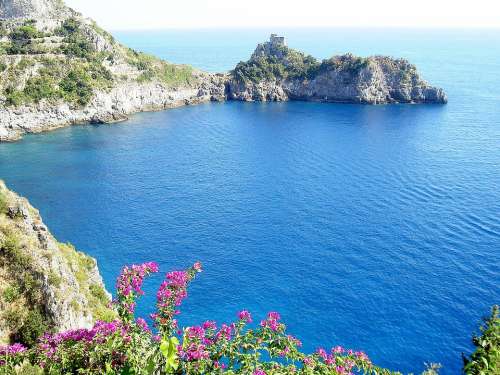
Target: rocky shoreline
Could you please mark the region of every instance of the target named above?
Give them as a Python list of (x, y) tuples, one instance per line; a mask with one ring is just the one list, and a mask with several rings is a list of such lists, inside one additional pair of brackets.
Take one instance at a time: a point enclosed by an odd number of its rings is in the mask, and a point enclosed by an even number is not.
[(235, 81), (229, 74), (204, 74), (199, 87), (169, 89), (158, 83), (138, 84), (139, 83), (118, 85), (108, 92), (98, 91), (89, 105), (82, 108), (73, 108), (67, 103), (54, 104), (43, 103), (18, 107), (0, 107), (0, 140), (5, 142), (19, 140), (25, 133), (38, 133), (76, 124), (114, 123), (127, 120), (130, 115), (141, 112), (163, 110), (188, 105), (217, 101), (311, 101), (329, 103), (380, 104), (407, 103), (446, 103), (447, 99), (443, 90), (420, 84), (396, 89), (387, 86), (379, 65), (375, 65), (363, 73), (363, 80), (347, 85), (331, 84), (341, 79), (333, 74), (327, 74), (317, 77), (314, 81), (304, 82), (292, 80), (243, 83)]
[(6, 142), (19, 140), (25, 133), (39, 133), (76, 124), (91, 124), (114, 123), (127, 120), (131, 114), (149, 111), (158, 111), (188, 105), (192, 105), (212, 101), (220, 101), (225, 100), (225, 85), (218, 83), (222, 78), (217, 75), (206, 75), (200, 87), (190, 88), (169, 89), (157, 83), (142, 84), (130, 83), (116, 86), (108, 92), (102, 91), (97, 92), (89, 105), (82, 108), (72, 108), (67, 102), (54, 105), (47, 103), (17, 107), (0, 107), (0, 141)]
[(101, 29), (91, 20), (67, 7), (59, 0), (5, 0), (0, 3), (0, 33), (0, 110), (0, 141), (15, 141), (27, 133), (38, 133), (74, 124), (97, 123), (111, 123), (125, 120), (133, 113), (158, 110), (213, 101), (283, 101), (294, 100), (336, 103), (382, 104), (403, 103), (447, 103), (447, 97), (442, 89), (430, 86), (420, 78), (415, 66), (405, 60), (379, 56), (361, 58), (348, 54), (321, 61), (288, 47), (284, 38), (273, 34), (268, 42), (259, 44), (248, 62), (240, 62), (231, 72), (216, 74), (199, 71), (188, 66), (175, 65), (132, 50), (116, 42), (110, 34)]

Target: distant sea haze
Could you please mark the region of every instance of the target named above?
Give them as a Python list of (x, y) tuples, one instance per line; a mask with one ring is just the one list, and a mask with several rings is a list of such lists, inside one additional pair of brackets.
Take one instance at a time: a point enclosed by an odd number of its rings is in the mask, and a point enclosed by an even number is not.
[[(184, 268), (200, 259), (206, 270), (193, 284), (181, 315), (181, 324), (195, 324), (205, 320), (232, 321), (237, 311), (247, 308), (255, 318), (279, 310), (291, 333), (301, 338), (307, 351), (337, 345), (365, 350), (377, 364), (407, 373), (422, 371), (426, 362), (441, 362), (444, 375), (461, 373), (461, 353), (471, 351), (470, 337), (481, 319), (500, 298), (500, 126), (500, 75), (500, 31), (316, 29), (312, 30), (218, 30), (143, 32), (119, 32), (114, 35), (130, 47), (209, 71), (227, 71), (250, 56), (257, 42), (264, 42), (272, 31), (286, 36), (289, 45), (321, 58), (348, 52), (364, 56), (378, 54), (409, 58), (426, 80), (448, 92), (448, 105), (354, 105), (307, 103), (215, 103), (137, 115), (121, 125), (77, 126), (41, 135), (31, 135), (16, 144), (0, 144), (0, 177), (37, 207), (55, 236), (96, 257), (109, 290), (114, 290), (114, 281), (122, 265), (156, 260), (163, 271)], [(151, 311), (161, 275), (148, 281), (139, 309), (143, 316)]]

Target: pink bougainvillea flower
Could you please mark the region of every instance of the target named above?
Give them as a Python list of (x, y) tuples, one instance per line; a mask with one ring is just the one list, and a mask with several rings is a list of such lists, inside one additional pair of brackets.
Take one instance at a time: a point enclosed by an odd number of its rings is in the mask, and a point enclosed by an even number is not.
[(243, 310), (239, 312), (238, 315), (239, 320), (244, 321), (248, 323), (250, 323), (252, 322), (252, 318), (250, 313), (246, 310)]

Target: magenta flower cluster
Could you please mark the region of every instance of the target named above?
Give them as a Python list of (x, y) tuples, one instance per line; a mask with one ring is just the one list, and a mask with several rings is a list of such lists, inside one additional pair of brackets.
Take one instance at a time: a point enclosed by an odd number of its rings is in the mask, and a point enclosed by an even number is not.
[(9, 346), (0, 346), (0, 356), (13, 355), (15, 355), (26, 351), (28, 349), (21, 344), (17, 343), (14, 344)]
[(92, 373), (121, 373), (126, 370), (141, 374), (145, 368), (150, 373), (165, 374), (169, 373), (184, 374), (222, 374), (228, 372), (235, 374), (269, 375), (274, 374), (307, 374), (350, 375), (361, 372), (373, 374), (390, 374), (385, 370), (374, 367), (364, 352), (348, 350), (337, 346), (328, 351), (322, 348), (309, 355), (299, 352), (302, 342), (288, 333), (279, 313), (271, 312), (252, 329), (252, 314), (247, 310), (240, 311), (235, 322), (220, 325), (210, 319), (199, 325), (180, 329), (175, 318), (179, 313), (179, 307), (187, 295), (188, 285), (202, 269), (202, 265), (198, 262), (186, 271), (175, 271), (167, 273), (157, 293), (156, 313), (152, 315), (155, 326), (151, 329), (145, 319), (134, 317), (136, 299), (143, 294), (142, 287), (144, 278), (159, 271), (156, 263), (147, 263), (124, 268), (117, 280), (117, 297), (114, 303), (120, 318), (110, 322), (98, 322), (90, 329), (79, 329), (53, 334), (44, 334), (36, 347), (28, 350), (19, 344), (7, 347), (0, 347), (0, 366), (9, 366), (13, 369), (26, 361), (32, 361), (47, 373)]
[(239, 312), (238, 315), (239, 320), (241, 320), (247, 323), (251, 323), (252, 322), (252, 318), (250, 313), (246, 310), (243, 310)]
[(180, 314), (180, 310), (178, 308), (187, 296), (187, 288), (189, 283), (193, 280), (197, 273), (203, 272), (201, 263), (197, 262), (191, 268), (186, 271), (174, 271), (166, 274), (166, 278), (161, 284), (157, 293), (157, 301), (156, 305), (157, 309), (157, 313), (151, 315), (151, 318), (155, 320), (156, 325), (163, 337), (168, 337), (178, 330), (177, 321), (173, 316)]
[(90, 329), (83, 329), (71, 330), (60, 333), (52, 334), (46, 334), (42, 336), (38, 345), (38, 353), (48, 358), (53, 358), (59, 351), (61, 347), (67, 344), (71, 344), (81, 342), (98, 344), (106, 342), (107, 338), (118, 332), (126, 341), (129, 336), (129, 326), (123, 323), (119, 320), (115, 320), (110, 322), (97, 321), (95, 325)]
[(22, 345), (18, 343), (8, 346), (0, 346), (0, 366), (5, 366), (9, 358), (18, 356), (18, 355), (23, 353), (26, 352), (27, 348)]
[(276, 332), (281, 328), (283, 328), (283, 325), (278, 322), (282, 319), (279, 313), (275, 312), (270, 312), (268, 315), (266, 320), (262, 320), (261, 322), (261, 326), (265, 328), (268, 328), (275, 332)]
[(119, 315), (124, 319), (130, 320), (134, 314), (136, 303), (135, 301), (136, 297), (143, 295), (142, 285), (145, 277), (153, 273), (157, 273), (159, 269), (157, 264), (153, 262), (149, 262), (141, 265), (133, 265), (129, 267), (127, 266), (123, 268), (121, 273), (116, 282), (117, 298), (114, 302), (117, 307)]

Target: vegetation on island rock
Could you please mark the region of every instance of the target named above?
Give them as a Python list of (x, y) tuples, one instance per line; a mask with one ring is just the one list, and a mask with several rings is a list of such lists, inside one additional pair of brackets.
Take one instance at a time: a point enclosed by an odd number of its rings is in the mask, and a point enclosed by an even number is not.
[(231, 73), (228, 92), (228, 99), (249, 101), (256, 100), (266, 101), (305, 100), (329, 102), (366, 103), (372, 104), (383, 103), (446, 103), (447, 99), (445, 93), (440, 89), (431, 87), (420, 78), (414, 65), (403, 59), (395, 59), (383, 56), (357, 57), (351, 54), (340, 55), (321, 61), (287, 46), (283, 37), (272, 35), (270, 41), (259, 45), (248, 61), (239, 63)]
[(264, 52), (264, 47), (258, 47), (251, 59), (246, 62), (239, 62), (232, 72), (234, 78), (238, 81), (244, 83), (252, 82), (257, 83), (266, 80), (300, 79), (304, 80), (313, 78), (318, 71), (321, 64), (313, 57), (292, 49), (284, 45), (277, 44), (272, 46), (267, 52)]
[(290, 48), (283, 44), (273, 43), (263, 44), (259, 45), (249, 61), (238, 63), (232, 73), (234, 77), (237, 81), (245, 83), (252, 82), (257, 83), (267, 80), (312, 80), (321, 74), (331, 71), (340, 71), (352, 75), (357, 74), (371, 62), (370, 58), (357, 57), (349, 54), (334, 57), (320, 61), (312, 56)]

